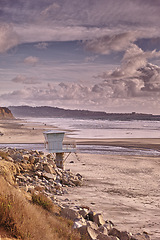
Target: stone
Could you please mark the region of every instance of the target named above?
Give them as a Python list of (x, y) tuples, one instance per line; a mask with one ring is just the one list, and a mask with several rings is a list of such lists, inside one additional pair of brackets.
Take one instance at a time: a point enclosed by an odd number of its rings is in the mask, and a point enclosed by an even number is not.
[(78, 179), (82, 181), (83, 178), (81, 174), (77, 173), (76, 175)]
[(86, 222), (83, 217), (79, 218), (78, 218), (75, 220), (73, 228), (79, 228), (87, 224), (86, 223)]
[(34, 156), (29, 156), (28, 162), (29, 160), (30, 164), (34, 164), (35, 163), (35, 159)]
[(120, 234), (120, 239), (126, 240), (130, 240), (131, 235), (130, 237), (130, 235), (131, 234), (126, 231), (121, 231)]
[(108, 232), (110, 230), (114, 227), (114, 224), (110, 221), (105, 221), (104, 227), (107, 228)]
[(79, 210), (79, 214), (84, 218), (86, 218), (86, 217), (89, 212), (89, 210), (84, 208), (84, 209)]
[(129, 234), (127, 231), (120, 231), (115, 228), (113, 228), (109, 230), (108, 235), (112, 236), (116, 236), (117, 237), (121, 240), (130, 240), (131, 238), (130, 232)]
[(62, 208), (61, 213), (62, 216), (72, 220), (75, 221), (75, 219), (80, 218), (80, 216), (78, 212), (70, 208), (66, 207), (64, 208)]
[(151, 240), (150, 235), (149, 237), (148, 233), (144, 232), (142, 234), (138, 233), (131, 236), (130, 240)]
[(53, 180), (55, 181), (56, 179), (56, 175), (49, 173), (46, 172), (42, 173), (42, 176), (48, 180), (52, 179)]
[(77, 178), (79, 177), (77, 177), (70, 179), (70, 181), (68, 182), (73, 183), (70, 185), (74, 184), (76, 186), (81, 186), (82, 185), (82, 181)]
[(83, 237), (82, 238), (85, 239), (84, 237), (87, 237), (87, 240), (89, 238), (91, 240), (96, 240), (98, 235), (96, 231), (89, 226), (83, 226), (78, 229), (79, 231)]
[(87, 214), (86, 219), (92, 221), (93, 221), (93, 217), (95, 214), (95, 212), (91, 211)]
[(119, 238), (114, 236), (108, 236), (108, 235), (103, 233), (99, 233), (97, 237), (97, 240), (119, 240)]
[(23, 158), (21, 154), (20, 153), (16, 153), (12, 155), (11, 156), (13, 160), (18, 160), (16, 159), (22, 160)]
[(13, 158), (9, 156), (7, 156), (7, 161), (14, 162)]
[(98, 213), (93, 216), (93, 220), (98, 226), (106, 224), (105, 223), (105, 222), (103, 218), (101, 213)]
[(28, 161), (30, 157), (30, 155), (26, 154), (27, 155), (22, 155), (22, 158)]
[(98, 226), (95, 222), (89, 221), (87, 221), (87, 226), (88, 226), (95, 230), (98, 230)]
[(34, 162), (35, 164), (39, 162), (39, 157), (34, 157)]
[(73, 227), (74, 229), (79, 228), (83, 226), (80, 221), (75, 221)]
[(44, 164), (43, 165), (44, 172), (45, 171), (48, 173), (54, 174), (52, 173), (56, 174), (55, 173), (54, 169), (50, 166), (48, 166), (50, 165), (46, 163)]
[(106, 227), (103, 225), (104, 226), (101, 225), (98, 229), (98, 231), (106, 235), (108, 235), (108, 231)]

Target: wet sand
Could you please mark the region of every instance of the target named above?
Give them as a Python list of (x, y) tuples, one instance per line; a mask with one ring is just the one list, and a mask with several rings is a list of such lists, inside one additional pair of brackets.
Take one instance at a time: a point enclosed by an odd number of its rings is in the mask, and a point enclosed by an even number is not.
[[(75, 173), (79, 172), (84, 178), (84, 184), (82, 187), (74, 188), (68, 188), (68, 194), (57, 197), (67, 204), (87, 205), (97, 212), (102, 212), (105, 219), (112, 220), (118, 229), (134, 232), (141, 232), (145, 231), (151, 234), (151, 240), (160, 240), (160, 166), (160, 157), (139, 156), (111, 155), (82, 154), (78, 153), (78, 158), (73, 154), (70, 155), (66, 162), (66, 169), (70, 169)], [(0, 143), (44, 143), (43, 131), (50, 129), (58, 129), (55, 127), (47, 126), (43, 124), (35, 124), (37, 123), (27, 124), (19, 120), (0, 121), (0, 130), (4, 135), (0, 137)], [(96, 144), (112, 146), (120, 146), (133, 148), (152, 149), (160, 150), (160, 139), (92, 139), (75, 139), (76, 142), (80, 144)], [(64, 139), (67, 140), (72, 140), (69, 136)]]

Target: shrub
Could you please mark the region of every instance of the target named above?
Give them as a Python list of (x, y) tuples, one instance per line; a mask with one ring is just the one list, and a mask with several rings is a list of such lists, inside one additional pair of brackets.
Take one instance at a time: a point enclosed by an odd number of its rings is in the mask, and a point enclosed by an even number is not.
[(50, 211), (52, 210), (54, 206), (52, 201), (42, 193), (33, 193), (32, 196), (32, 201), (33, 203), (43, 207), (45, 209), (49, 211)]

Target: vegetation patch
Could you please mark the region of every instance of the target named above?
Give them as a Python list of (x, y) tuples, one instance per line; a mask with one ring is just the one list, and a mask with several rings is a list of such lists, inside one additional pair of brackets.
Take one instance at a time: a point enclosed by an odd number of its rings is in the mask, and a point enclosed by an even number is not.
[(51, 239), (58, 240), (80, 240), (81, 238), (79, 233), (73, 229), (72, 224), (74, 224), (70, 221), (54, 214), (47, 209), (46, 211), (43, 206), (47, 207), (51, 205), (49, 203), (48, 206), (43, 198), (43, 204), (36, 205), (29, 202), (25, 197), (21, 191), (8, 183), (1, 175), (0, 178), (0, 227), (4, 228), (15, 237), (19, 239), (28, 240), (38, 240), (36, 239), (43, 240), (53, 240)]

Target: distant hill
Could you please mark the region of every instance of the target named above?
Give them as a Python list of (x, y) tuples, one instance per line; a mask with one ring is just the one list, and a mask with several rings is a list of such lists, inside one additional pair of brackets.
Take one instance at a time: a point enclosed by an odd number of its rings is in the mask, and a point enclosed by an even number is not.
[(9, 108), (4, 107), (0, 107), (0, 119), (14, 119), (14, 117), (11, 111), (12, 110), (7, 109)]
[(160, 115), (145, 114), (132, 112), (133, 113), (109, 113), (97, 111), (79, 110), (73, 110), (60, 108), (47, 106), (34, 107), (28, 106), (10, 106), (9, 109), (11, 110), (15, 117), (23, 118), (28, 117), (32, 117), (37, 118), (35, 117), (48, 118), (58, 118), (60, 117), (65, 118), (69, 118), (90, 119), (99, 119), (106, 120), (104, 119), (113, 120), (119, 120), (123, 121), (134, 120), (147, 120), (160, 121)]

